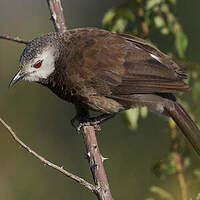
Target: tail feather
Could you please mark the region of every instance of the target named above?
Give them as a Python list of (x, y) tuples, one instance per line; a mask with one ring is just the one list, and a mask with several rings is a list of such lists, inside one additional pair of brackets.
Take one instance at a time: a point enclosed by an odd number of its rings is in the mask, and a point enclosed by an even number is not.
[(197, 153), (200, 155), (200, 131), (199, 129), (194, 122), (187, 113), (184, 109), (178, 102), (174, 102), (174, 104), (173, 109), (171, 105), (167, 105), (166, 104), (165, 109), (167, 112), (173, 119), (181, 130), (185, 136), (190, 142), (193, 146)]

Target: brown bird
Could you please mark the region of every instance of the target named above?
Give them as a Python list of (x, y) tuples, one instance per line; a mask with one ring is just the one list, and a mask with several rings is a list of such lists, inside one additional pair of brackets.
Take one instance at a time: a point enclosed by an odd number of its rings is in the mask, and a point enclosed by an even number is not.
[(35, 39), (28, 43), (21, 56), (19, 63), (19, 70), (9, 85), (12, 86), (21, 79), (39, 83), (49, 88), (58, 96), (64, 100), (73, 103), (78, 109), (80, 114), (87, 114), (89, 110), (97, 111), (103, 113), (103, 117), (100, 118), (100, 121), (116, 113), (138, 106), (147, 106), (152, 111), (170, 116), (176, 123), (193, 146), (199, 155), (200, 153), (200, 131), (181, 105), (177, 102), (175, 97), (172, 93), (179, 91), (185, 92), (190, 90), (189, 86), (182, 80), (188, 77), (179, 67), (176, 63), (172, 61), (169, 57), (145, 41), (136, 37), (129, 35), (112, 33), (108, 31), (94, 28), (79, 28), (60, 33), (55, 32), (47, 34)]

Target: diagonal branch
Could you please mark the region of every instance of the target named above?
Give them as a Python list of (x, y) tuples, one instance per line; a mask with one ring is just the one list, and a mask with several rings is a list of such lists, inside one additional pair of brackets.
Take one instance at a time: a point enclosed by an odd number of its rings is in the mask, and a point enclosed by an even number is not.
[(24, 40), (18, 37), (12, 37), (4, 34), (0, 34), (0, 39), (3, 39), (13, 41), (18, 43), (27, 44), (31, 41), (28, 40)]
[(34, 151), (28, 146), (20, 140), (12, 129), (4, 120), (0, 118), (0, 122), (9, 132), (15, 141), (21, 146), (35, 157), (40, 160), (40, 161), (46, 165), (47, 165), (52, 168), (60, 172), (66, 176), (77, 182), (91, 191), (96, 194), (97, 192), (97, 191), (94, 185), (91, 184), (85, 180), (81, 178), (80, 177), (73, 174), (64, 169), (62, 165), (61, 167), (49, 161)]

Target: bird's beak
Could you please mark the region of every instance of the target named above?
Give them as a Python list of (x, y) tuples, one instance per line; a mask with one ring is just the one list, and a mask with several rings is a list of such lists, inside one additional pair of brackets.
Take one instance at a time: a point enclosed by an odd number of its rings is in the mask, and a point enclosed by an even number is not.
[(13, 87), (13, 85), (14, 85), (19, 81), (24, 78), (24, 76), (27, 74), (25, 73), (20, 70), (19, 70), (12, 80), (11, 80), (9, 84), (9, 88)]

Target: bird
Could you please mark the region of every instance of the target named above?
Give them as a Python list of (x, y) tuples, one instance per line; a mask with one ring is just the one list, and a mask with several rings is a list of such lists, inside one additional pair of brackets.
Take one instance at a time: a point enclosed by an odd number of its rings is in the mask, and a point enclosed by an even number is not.
[(200, 155), (200, 130), (178, 101), (174, 95), (175, 92), (189, 92), (191, 89), (184, 81), (187, 77), (186, 73), (167, 55), (146, 41), (132, 35), (115, 33), (102, 29), (86, 27), (88, 28), (75, 28), (62, 33), (58, 32), (47, 33), (32, 40), (27, 44), (19, 60), (19, 70), (9, 84), (10, 88), (19, 81), (24, 80), (38, 83), (48, 88), (60, 98), (75, 105), (77, 112), (76, 118), (85, 122), (89, 121), (88, 115), (89, 111), (94, 111), (102, 113), (94, 119), (99, 123), (107, 119), (120, 112), (139, 106), (147, 106), (149, 110), (172, 118), (199, 155)]

